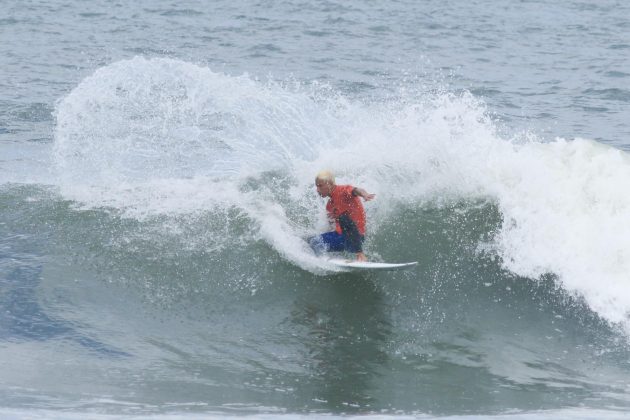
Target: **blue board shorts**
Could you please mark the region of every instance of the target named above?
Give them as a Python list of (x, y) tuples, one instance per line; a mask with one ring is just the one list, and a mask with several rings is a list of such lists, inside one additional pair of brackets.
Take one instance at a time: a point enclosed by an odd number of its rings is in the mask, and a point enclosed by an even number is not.
[(332, 231), (313, 237), (308, 240), (309, 244), (316, 254), (319, 255), (325, 252), (341, 252), (345, 251), (353, 253), (362, 252), (362, 244), (364, 240), (364, 236), (360, 236), (360, 241), (353, 240), (349, 240), (342, 234), (337, 233), (336, 231)]
[(313, 237), (308, 240), (309, 244), (317, 255), (327, 252), (341, 252), (345, 251), (353, 253), (357, 253), (362, 252), (362, 247), (365, 235), (361, 235), (355, 223), (351, 219), (348, 214), (343, 214), (337, 219), (341, 228), (342, 234), (335, 231), (329, 232)]

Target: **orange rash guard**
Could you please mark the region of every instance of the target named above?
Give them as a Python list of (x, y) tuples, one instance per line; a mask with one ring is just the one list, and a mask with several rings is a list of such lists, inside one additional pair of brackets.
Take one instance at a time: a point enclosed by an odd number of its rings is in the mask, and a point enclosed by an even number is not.
[(337, 233), (341, 234), (342, 230), (339, 221), (339, 217), (345, 213), (347, 213), (351, 220), (355, 223), (360, 234), (364, 237), (365, 233), (366, 220), (364, 208), (360, 197), (352, 194), (354, 187), (350, 185), (336, 185), (332, 191), (328, 202), (326, 206), (326, 209), (330, 218), (335, 221)]

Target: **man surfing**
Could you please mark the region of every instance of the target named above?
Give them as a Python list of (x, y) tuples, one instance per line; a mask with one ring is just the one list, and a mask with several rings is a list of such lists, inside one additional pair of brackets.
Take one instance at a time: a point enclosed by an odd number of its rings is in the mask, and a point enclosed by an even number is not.
[(326, 208), (330, 221), (335, 223), (335, 230), (310, 238), (309, 244), (317, 254), (324, 252), (340, 252), (344, 251), (355, 253), (357, 261), (368, 261), (362, 247), (365, 236), (366, 216), (360, 197), (369, 202), (376, 196), (363, 189), (348, 185), (336, 185), (334, 175), (329, 171), (321, 171), (316, 175), (315, 184), (319, 196), (329, 198)]

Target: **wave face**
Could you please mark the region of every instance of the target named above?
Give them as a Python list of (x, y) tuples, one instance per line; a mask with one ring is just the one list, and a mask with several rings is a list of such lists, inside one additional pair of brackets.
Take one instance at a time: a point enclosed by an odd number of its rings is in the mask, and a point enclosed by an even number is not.
[[(283, 413), (340, 414), (490, 415), (512, 411), (561, 410), (588, 402), (591, 410), (627, 407), (630, 293), (626, 286), (630, 269), (629, 195), (624, 191), (630, 168), (627, 153), (586, 139), (542, 141), (530, 132), (511, 135), (492, 118), (483, 101), (468, 92), (402, 88), (383, 97), (354, 99), (325, 84), (269, 81), (230, 76), (182, 60), (135, 58), (101, 67), (57, 103), (50, 166), (37, 182), (4, 182), (0, 188), (0, 245), (2, 284), (0, 327), (0, 367), (10, 387), (1, 389), (4, 406), (117, 414), (264, 414), (281, 417)], [(415, 270), (361, 276), (338, 273), (311, 253), (303, 239), (327, 228), (323, 201), (315, 192), (313, 175), (325, 167), (336, 172), (338, 183), (353, 183), (377, 194), (368, 204), (367, 254), (376, 261), (420, 261)]]
[(322, 202), (314, 194), (312, 177), (321, 168), (333, 168), (341, 181), (364, 186), (378, 195), (376, 203), (367, 205), (374, 253), (385, 252), (375, 244), (392, 233), (381, 227), (402, 210), (430, 205), (447, 206), (461, 202), (485, 202), (496, 207), (501, 219), (476, 246), (479, 253), (498, 256), (503, 268), (517, 275), (533, 279), (552, 274), (563, 288), (584, 298), (590, 308), (605, 319), (627, 328), (630, 296), (625, 287), (630, 269), (630, 224), (625, 216), (630, 207), (630, 199), (624, 191), (630, 170), (630, 162), (625, 152), (584, 139), (543, 143), (525, 135), (515, 138), (502, 138), (483, 105), (471, 95), (442, 93), (366, 104), (349, 101), (324, 86), (263, 83), (244, 77), (229, 77), (192, 64), (175, 60), (134, 58), (104, 67), (86, 79), (58, 104), (54, 152), (62, 195), (86, 208), (109, 208), (134, 219), (191, 217), (195, 215), (233, 212), (244, 219), (247, 227), (237, 234), (223, 231), (230, 222), (196, 232), (218, 247), (230, 246), (233, 242), (262, 240), (289, 261), (314, 272), (322, 264), (312, 258), (300, 238), (323, 226)]

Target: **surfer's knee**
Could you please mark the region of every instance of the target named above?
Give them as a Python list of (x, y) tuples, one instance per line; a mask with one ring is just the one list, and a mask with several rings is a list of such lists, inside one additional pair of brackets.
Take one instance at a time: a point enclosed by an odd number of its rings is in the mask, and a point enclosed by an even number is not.
[(327, 248), (326, 244), (323, 239), (321, 235), (317, 235), (309, 238), (307, 238), (307, 242), (313, 251), (316, 255), (319, 255), (326, 252)]
[(347, 252), (356, 253), (362, 253), (363, 251), (363, 247), (364, 237), (360, 235), (357, 234), (356, 236), (352, 237), (348, 237), (346, 238), (345, 249)]

